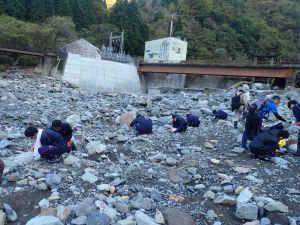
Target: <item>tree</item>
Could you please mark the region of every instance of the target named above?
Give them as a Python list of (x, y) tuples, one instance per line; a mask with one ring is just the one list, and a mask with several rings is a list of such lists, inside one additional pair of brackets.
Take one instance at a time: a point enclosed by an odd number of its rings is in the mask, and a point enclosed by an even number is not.
[(53, 16), (47, 19), (46, 24), (53, 30), (53, 34), (54, 38), (53, 37), (54, 42), (53, 47), (59, 47), (75, 39), (77, 35), (76, 31), (75, 30), (75, 25), (70, 17)]
[(68, 0), (54, 0), (54, 13), (55, 15), (64, 16), (72, 16), (70, 4), (70, 1)]

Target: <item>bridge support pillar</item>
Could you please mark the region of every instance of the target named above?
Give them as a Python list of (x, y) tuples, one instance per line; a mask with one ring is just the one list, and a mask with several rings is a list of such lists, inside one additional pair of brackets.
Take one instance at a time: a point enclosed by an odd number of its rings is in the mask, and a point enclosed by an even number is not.
[(50, 74), (53, 67), (56, 61), (56, 58), (52, 57), (48, 57), (46, 56), (41, 58), (39, 63), (37, 67), (36, 66), (35, 71), (42, 74), (43, 75), (52, 75)]

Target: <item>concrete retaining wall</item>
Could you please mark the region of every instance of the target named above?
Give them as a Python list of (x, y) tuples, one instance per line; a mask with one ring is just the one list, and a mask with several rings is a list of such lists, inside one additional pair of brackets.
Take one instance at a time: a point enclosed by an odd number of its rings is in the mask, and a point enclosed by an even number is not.
[(112, 92), (135, 93), (141, 93), (141, 86), (136, 66), (124, 64), (121, 63), (103, 60), (90, 58), (86, 58), (76, 54), (69, 53), (66, 63), (63, 75), (63, 79), (78, 86), (82, 88), (92, 88), (97, 89), (103, 91)]

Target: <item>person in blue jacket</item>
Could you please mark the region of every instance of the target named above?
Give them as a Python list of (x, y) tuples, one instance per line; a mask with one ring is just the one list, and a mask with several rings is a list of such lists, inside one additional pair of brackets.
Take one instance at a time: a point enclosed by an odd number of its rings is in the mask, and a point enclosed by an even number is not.
[(186, 115), (187, 121), (189, 127), (199, 127), (200, 123), (200, 121), (199, 117), (190, 113)]
[(219, 119), (226, 120), (228, 117), (228, 115), (225, 111), (221, 110), (213, 110), (213, 114), (215, 115), (214, 119)]
[(172, 114), (172, 125), (174, 129), (173, 132), (185, 132), (187, 128), (188, 123), (187, 122), (184, 118), (179, 115), (175, 114)]
[(130, 126), (135, 128), (139, 135), (147, 134), (152, 134), (153, 124), (151, 119), (147, 119), (143, 116), (139, 114), (137, 114), (136, 119), (135, 119), (131, 122)]
[(34, 127), (28, 127), (25, 131), (25, 136), (32, 139), (36, 139), (37, 147), (39, 149), (34, 149), (34, 154), (36, 153), (40, 155), (40, 157), (44, 158), (48, 160), (55, 160), (60, 158), (62, 154), (69, 152), (65, 141), (63, 137), (58, 133), (50, 129), (38, 129)]
[(278, 106), (281, 100), (281, 97), (279, 96), (273, 96), (271, 99), (267, 100), (265, 104), (260, 108), (258, 112), (258, 116), (262, 121), (262, 119), (266, 119), (269, 116), (270, 112), (273, 113), (276, 118), (277, 119), (281, 121), (286, 122), (286, 121), (283, 117), (279, 115), (277, 108), (277, 104)]
[[(288, 103), (288, 107), (291, 111), (292, 109), (293, 116), (295, 117), (297, 126), (300, 128), (300, 103), (299, 103), (295, 100), (290, 100)], [(297, 147), (297, 152), (293, 155), (297, 156), (300, 156), (300, 130), (299, 128), (298, 140)]]
[(52, 123), (52, 125), (50, 129), (57, 132), (62, 135), (69, 149), (70, 148), (72, 150), (76, 150), (76, 147), (73, 141), (71, 141), (73, 135), (73, 131), (69, 123), (64, 122), (64, 123), (60, 120), (53, 120)]

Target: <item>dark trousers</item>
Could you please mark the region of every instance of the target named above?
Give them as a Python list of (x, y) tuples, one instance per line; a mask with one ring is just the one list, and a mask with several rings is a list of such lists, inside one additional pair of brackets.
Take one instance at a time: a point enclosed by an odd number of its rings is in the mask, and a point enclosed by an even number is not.
[(188, 125), (189, 127), (193, 127), (198, 128), (200, 124), (200, 121), (196, 121), (198, 122), (190, 123)]
[(0, 183), (1, 185), (2, 177), (4, 169), (5, 166), (3, 161), (0, 159)]
[(44, 147), (40, 147), (38, 150), (42, 158), (44, 158), (48, 160), (53, 160), (58, 158), (63, 154), (67, 152), (67, 149), (65, 147), (61, 146), (42, 146)]
[(252, 140), (261, 130), (262, 126), (262, 121), (257, 115), (253, 113), (249, 113), (247, 116), (246, 120), (245, 127), (243, 134), (242, 141), (242, 146), (243, 148), (247, 148), (247, 142), (248, 140)]
[(138, 135), (148, 134), (152, 134), (152, 129), (147, 129), (141, 128), (139, 124), (135, 124), (135, 128), (137, 132)]
[(259, 149), (251, 147), (251, 144), (249, 148), (252, 153), (256, 156), (269, 156), (273, 155), (278, 147), (279, 146), (264, 146), (263, 148), (259, 148)]
[(297, 153), (299, 153), (300, 155), (300, 130), (299, 128), (298, 140), (297, 149)]

